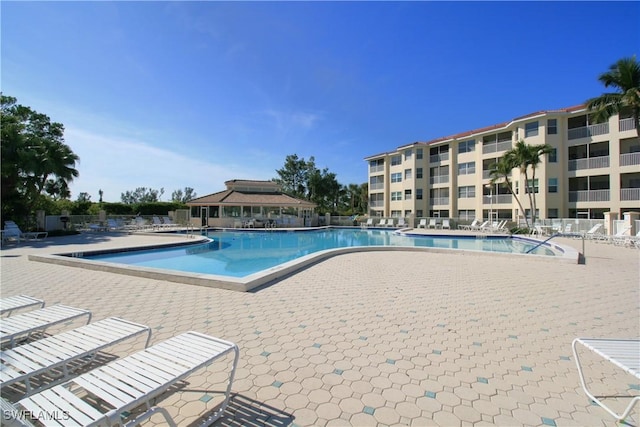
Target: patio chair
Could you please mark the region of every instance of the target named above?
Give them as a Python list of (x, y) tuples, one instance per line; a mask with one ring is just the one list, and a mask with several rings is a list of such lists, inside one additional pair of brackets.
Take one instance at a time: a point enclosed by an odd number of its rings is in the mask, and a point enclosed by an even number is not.
[(18, 295), (16, 296), (8, 297), (0, 299), (0, 315), (7, 314), (7, 317), (11, 315), (13, 311), (18, 310), (39, 306), (40, 308), (44, 307), (45, 303), (44, 301), (36, 298), (25, 295)]
[(386, 225), (386, 219), (382, 218), (384, 219), (381, 219), (377, 225), (379, 227), (385, 227)]
[(98, 352), (133, 337), (147, 333), (145, 349), (148, 345), (151, 337), (151, 329), (147, 326), (135, 323), (115, 317), (111, 317), (73, 330), (52, 336), (0, 352), (1, 367), (0, 374), (0, 387), (7, 387), (20, 382), (24, 383), (24, 397), (28, 396), (38, 389), (32, 387), (31, 378), (46, 373), (50, 376), (53, 371), (59, 374), (53, 383), (46, 383), (47, 387), (68, 378), (71, 372), (93, 361)]
[[(63, 383), (18, 401), (14, 406), (18, 411), (23, 410), (33, 413), (66, 413), (72, 418), (65, 421), (65, 425), (75, 425), (90, 426), (122, 424), (121, 416), (127, 416), (135, 409), (144, 404), (146, 411), (125, 425), (134, 425), (150, 418), (156, 413), (162, 413), (168, 425), (176, 426), (167, 409), (151, 405), (155, 399), (197, 370), (207, 366), (217, 359), (231, 352), (235, 353), (233, 364), (228, 380), (224, 401), (216, 412), (205, 421), (209, 425), (222, 416), (229, 402), (231, 389), (239, 357), (238, 347), (233, 343), (192, 331), (174, 337), (124, 358), (117, 360)], [(90, 404), (95, 402), (105, 402), (99, 406)]]
[(419, 221), (418, 228), (427, 228), (427, 219), (423, 218)]
[(602, 223), (598, 223), (586, 232), (584, 233), (583, 237), (589, 239), (597, 239), (602, 235), (599, 231), (603, 224)]
[(403, 217), (402, 217), (398, 219), (397, 227), (404, 228), (408, 226), (408, 225)]
[(462, 225), (458, 225), (459, 230), (460, 229), (467, 230), (471, 230), (476, 227), (479, 223), (479, 221), (478, 219), (474, 219), (471, 224)]
[(164, 216), (162, 219), (164, 225), (171, 228), (176, 227), (179, 225), (175, 223), (174, 223), (172, 219), (168, 216)]
[(488, 226), (490, 221), (486, 220), (488, 221), (485, 221), (481, 224), (471, 228), (472, 231), (480, 231), (484, 230)]
[(609, 241), (615, 245), (618, 246), (624, 246), (630, 238), (631, 237), (627, 234), (630, 230), (632, 228), (628, 226), (624, 226), (626, 227), (621, 228), (617, 233), (611, 236), (610, 235)]
[(15, 238), (18, 242), (22, 240), (39, 240), (48, 237), (48, 232), (22, 232), (18, 225), (13, 221), (7, 220), (9, 221), (5, 221), (4, 238), (8, 239), (11, 238)]
[(451, 229), (450, 224), (450, 220), (448, 219), (443, 219), (442, 225), (442, 229)]
[(573, 352), (579, 375), (582, 387), (586, 394), (592, 401), (600, 406), (619, 421), (627, 417), (633, 408), (640, 400), (640, 396), (633, 397), (624, 411), (620, 415), (614, 411), (601, 400), (592, 394), (587, 387), (577, 348), (580, 345), (598, 355), (614, 365), (640, 380), (640, 340), (616, 339), (575, 338), (572, 344)]
[(3, 348), (9, 348), (14, 346), (17, 339), (28, 338), (34, 333), (43, 332), (50, 327), (74, 320), (83, 316), (87, 316), (87, 325), (91, 319), (91, 312), (87, 310), (60, 305), (52, 306), (16, 315), (4, 319), (0, 323), (0, 342)]
[(365, 224), (364, 223), (364, 227), (369, 227), (374, 225), (373, 222), (373, 218), (368, 218)]
[(437, 220), (435, 218), (431, 218), (430, 220), (429, 218), (429, 223), (427, 228), (432, 228), (436, 229), (437, 227)]
[(394, 227), (394, 219), (392, 218), (388, 218), (390, 219), (387, 219), (386, 227)]

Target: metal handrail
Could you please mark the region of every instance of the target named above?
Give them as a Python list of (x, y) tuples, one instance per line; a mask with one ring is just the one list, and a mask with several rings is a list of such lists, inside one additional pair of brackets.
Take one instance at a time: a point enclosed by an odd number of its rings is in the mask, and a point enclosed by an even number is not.
[(529, 254), (534, 250), (543, 245), (549, 241), (553, 238), (559, 236), (564, 236), (581, 237), (582, 241), (582, 264), (586, 264), (585, 247), (585, 233), (555, 233), (543, 241), (539, 242), (539, 244), (535, 246), (531, 249), (524, 253)]

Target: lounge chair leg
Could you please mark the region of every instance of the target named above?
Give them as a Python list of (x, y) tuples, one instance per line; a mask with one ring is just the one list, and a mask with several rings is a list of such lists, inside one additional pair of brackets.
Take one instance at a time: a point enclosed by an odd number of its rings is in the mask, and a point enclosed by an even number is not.
[(588, 398), (597, 404), (604, 409), (615, 418), (619, 421), (624, 420), (631, 412), (633, 408), (640, 400), (640, 396), (635, 396), (631, 401), (623, 413), (619, 415), (612, 410), (590, 392), (587, 387), (580, 361), (576, 347), (579, 341), (575, 339), (572, 344), (573, 352), (577, 367), (579, 376), (581, 383), (583, 389)]

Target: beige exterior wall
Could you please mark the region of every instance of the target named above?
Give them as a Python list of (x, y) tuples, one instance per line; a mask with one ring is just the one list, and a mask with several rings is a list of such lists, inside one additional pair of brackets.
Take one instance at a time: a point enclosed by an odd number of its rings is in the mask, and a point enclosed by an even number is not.
[[(386, 217), (426, 217), (435, 216), (487, 218), (490, 210), (498, 213), (500, 217), (515, 220), (523, 215), (514, 198), (504, 189), (489, 189), (487, 171), (491, 163), (501, 156), (521, 138), (528, 144), (548, 144), (557, 150), (555, 163), (545, 156), (536, 170), (538, 217), (542, 219), (557, 217), (602, 218), (605, 211), (617, 212), (620, 216), (627, 211), (640, 211), (640, 145), (632, 119), (620, 119), (616, 114), (605, 124), (591, 124), (585, 108), (577, 107), (572, 109), (535, 113), (486, 130), (472, 131), (446, 139), (405, 145), (387, 153), (367, 157), (369, 182), (370, 215)], [(513, 169), (511, 178), (525, 211), (530, 208), (525, 189), (524, 175)], [(417, 176), (418, 168), (422, 168), (422, 179)], [(416, 153), (422, 149), (422, 160)], [(469, 141), (475, 141), (471, 149)]]

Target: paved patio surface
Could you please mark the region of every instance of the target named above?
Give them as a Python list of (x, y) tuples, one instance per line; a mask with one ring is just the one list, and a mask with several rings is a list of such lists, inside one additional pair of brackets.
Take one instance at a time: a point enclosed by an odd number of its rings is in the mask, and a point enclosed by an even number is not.
[[(179, 237), (87, 233), (83, 235), (3, 246), (1, 253), (1, 296), (25, 294), (45, 299), (48, 305), (59, 303), (92, 310), (94, 321), (115, 315), (153, 327), (152, 344), (191, 329), (236, 342), (242, 351), (231, 403), (219, 425), (355, 425), (391, 425), (610, 426), (616, 423), (603, 409), (590, 403), (580, 387), (570, 344), (575, 337), (640, 338), (640, 251), (601, 243), (586, 242), (586, 265), (572, 265), (535, 259), (476, 256), (469, 253), (373, 252), (342, 255), (323, 261), (257, 292), (243, 293), (29, 261), (28, 254), (45, 254), (156, 243), (160, 239), (184, 240)], [(157, 403), (167, 408), (180, 426), (196, 423), (219, 403), (231, 358), (199, 371)], [(593, 376), (596, 394), (640, 394), (640, 384), (632, 377), (585, 353), (586, 374)], [(144, 347), (144, 339), (114, 347), (112, 356), (123, 356)], [(639, 424), (639, 407), (626, 421), (629, 425)], [(610, 399), (614, 408), (624, 408), (629, 399)], [(580, 240), (556, 239), (580, 250)], [(148, 423), (162, 425), (163, 418), (156, 416)]]

